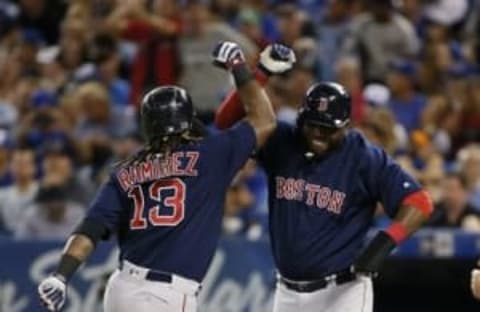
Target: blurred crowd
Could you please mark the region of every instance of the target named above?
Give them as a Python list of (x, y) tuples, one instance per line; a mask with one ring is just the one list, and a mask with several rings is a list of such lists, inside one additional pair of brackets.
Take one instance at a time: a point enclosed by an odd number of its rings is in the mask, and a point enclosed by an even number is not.
[[(298, 60), (293, 70), (281, 76), (271, 78), (266, 86), (279, 120), (295, 124), (297, 110), (309, 85), (318, 80), (335, 80), (345, 85), (353, 97), (352, 125), (393, 156), (430, 191), (437, 208), (429, 226), (457, 228), (480, 232), (480, 75), (480, 2), (472, 0), (189, 0), (0, 0), (0, 233), (17, 238), (65, 238), (80, 220), (99, 186), (105, 179), (112, 165), (138, 149), (142, 143), (137, 110), (142, 95), (154, 86), (179, 83), (191, 93), (199, 117), (206, 125), (211, 125), (216, 108), (233, 85), (228, 74), (212, 66), (210, 52), (217, 41), (226, 40), (239, 42), (253, 66), (259, 51), (272, 42), (280, 42), (294, 48)], [(235, 179), (226, 196), (224, 235), (245, 235), (252, 240), (263, 236), (268, 222), (265, 175), (251, 160)], [(379, 206), (376, 225), (381, 226), (386, 221)]]

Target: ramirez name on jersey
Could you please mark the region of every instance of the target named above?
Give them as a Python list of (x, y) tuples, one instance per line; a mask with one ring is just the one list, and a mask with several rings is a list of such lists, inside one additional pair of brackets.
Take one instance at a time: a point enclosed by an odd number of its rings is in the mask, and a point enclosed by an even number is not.
[(134, 185), (171, 176), (198, 176), (198, 171), (196, 167), (199, 156), (199, 153), (195, 151), (190, 151), (186, 152), (180, 151), (179, 152), (175, 152), (165, 158), (149, 160), (141, 162), (139, 164), (120, 169), (117, 174), (117, 178), (122, 189), (126, 191)]

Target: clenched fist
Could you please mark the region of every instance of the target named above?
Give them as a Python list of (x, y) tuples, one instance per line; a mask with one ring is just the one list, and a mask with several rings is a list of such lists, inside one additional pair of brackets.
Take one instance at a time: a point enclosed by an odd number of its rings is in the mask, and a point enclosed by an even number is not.
[(65, 302), (66, 296), (66, 284), (64, 280), (61, 276), (50, 276), (41, 282), (38, 287), (38, 292), (41, 301), (47, 309), (47, 310), (51, 312), (55, 312), (60, 311), (63, 306)]
[(237, 43), (228, 41), (220, 41), (216, 46), (213, 51), (213, 61), (214, 65), (218, 66), (225, 69), (231, 69), (233, 66), (245, 63), (246, 59), (241, 49)]
[(291, 69), (296, 61), (295, 53), (292, 49), (286, 46), (281, 44), (276, 43), (266, 47), (261, 53), (259, 62), (257, 66), (266, 73), (270, 75), (275, 74), (280, 74), (287, 71)]

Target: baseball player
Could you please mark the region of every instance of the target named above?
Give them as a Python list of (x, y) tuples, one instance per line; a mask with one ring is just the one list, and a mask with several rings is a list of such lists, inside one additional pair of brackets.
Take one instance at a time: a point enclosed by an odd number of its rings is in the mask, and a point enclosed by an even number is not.
[[(225, 192), (236, 172), (247, 160), (255, 148), (263, 144), (276, 126), (274, 114), (268, 99), (246, 64), (244, 55), (238, 45), (232, 42), (220, 42), (213, 52), (215, 64), (229, 70), (232, 74), (240, 96), (248, 112), (245, 120), (229, 130), (200, 139), (192, 137), (192, 124), (194, 117), (192, 102), (186, 90), (175, 86), (158, 87), (146, 94), (141, 103), (141, 121), (146, 141), (145, 148), (115, 168), (108, 180), (100, 189), (90, 208), (87, 216), (68, 240), (59, 264), (54, 274), (42, 281), (38, 288), (40, 298), (49, 311), (59, 311), (65, 303), (67, 283), (79, 266), (93, 251), (97, 242), (113, 234), (117, 236), (120, 252), (119, 267), (108, 280), (103, 306), (106, 312), (152, 312), (156, 311), (179, 312), (196, 311), (196, 296), (215, 250), (220, 233)], [(291, 67), (289, 59), (273, 59), (279, 55), (268, 56), (273, 63), (279, 62)]]
[[(432, 204), (427, 194), (415, 180), (401, 169), (383, 150), (371, 144), (357, 131), (349, 128), (351, 105), (350, 97), (344, 87), (334, 82), (322, 82), (315, 84), (307, 91), (295, 126), (279, 123), (275, 131), (262, 149), (258, 151), (257, 158), (266, 171), (268, 176), (270, 232), (272, 251), (278, 271), (278, 279), (273, 308), (275, 312), (320, 311), (324, 312), (373, 311), (373, 294), (371, 276), (378, 271), (381, 263), (392, 250), (418, 228), (432, 212)], [(362, 245), (372, 220), (377, 202), (381, 202), (386, 212), (394, 220), (387, 229), (378, 232), (363, 251)], [(237, 96), (232, 93), (217, 111), (216, 122), (219, 126), (224, 127), (242, 115)], [(275, 66), (259, 61), (268, 74), (276, 71)]]

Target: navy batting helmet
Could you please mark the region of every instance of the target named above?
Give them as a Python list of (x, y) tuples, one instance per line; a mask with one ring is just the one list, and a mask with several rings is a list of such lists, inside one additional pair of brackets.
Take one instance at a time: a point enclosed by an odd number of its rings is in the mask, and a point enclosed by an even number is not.
[(332, 128), (341, 128), (346, 126), (350, 122), (351, 104), (351, 100), (350, 96), (343, 86), (334, 82), (323, 82), (312, 85), (308, 90), (305, 95), (303, 104), (300, 110), (297, 122), (300, 128), (304, 122), (308, 122), (322, 126)]
[(154, 138), (177, 135), (182, 133), (192, 128), (192, 121), (194, 114), (193, 104), (191, 98), (185, 89), (175, 86), (161, 86), (150, 91), (143, 97), (141, 105), (141, 120), (143, 131), (148, 142)]

